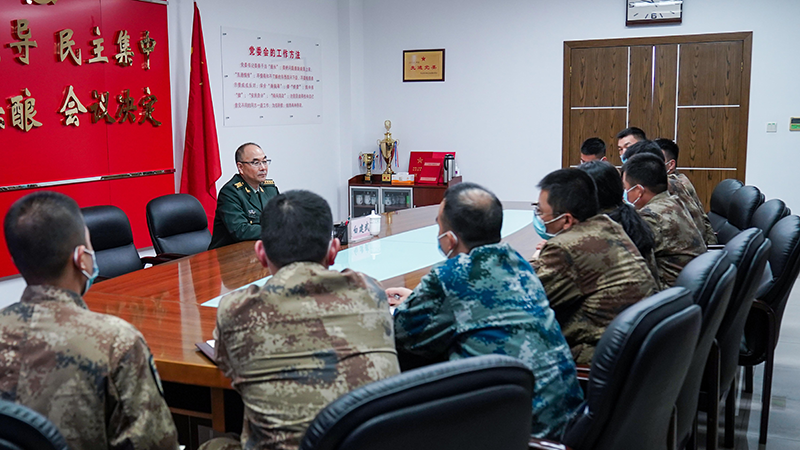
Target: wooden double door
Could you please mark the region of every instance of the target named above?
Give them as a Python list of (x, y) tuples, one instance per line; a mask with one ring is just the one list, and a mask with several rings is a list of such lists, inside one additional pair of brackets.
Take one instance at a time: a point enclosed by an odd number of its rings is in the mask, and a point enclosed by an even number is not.
[(621, 164), (617, 149), (616, 133), (627, 127), (634, 126), (644, 129), (649, 139), (668, 138), (675, 140), (680, 148), (678, 169), (690, 178), (707, 210), (711, 192), (718, 182), (727, 178), (745, 179), (752, 32), (737, 33), (565, 42), (563, 134), (563, 167), (574, 166), (580, 162), (580, 145), (586, 138), (599, 137), (606, 142), (608, 159), (617, 166)]

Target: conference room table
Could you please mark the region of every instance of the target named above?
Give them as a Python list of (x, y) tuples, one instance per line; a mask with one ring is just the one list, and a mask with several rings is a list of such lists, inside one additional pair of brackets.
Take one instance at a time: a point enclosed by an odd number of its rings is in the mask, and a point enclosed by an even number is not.
[[(114, 315), (128, 321), (141, 331), (151, 349), (160, 377), (167, 382), (207, 388), (210, 396), (210, 413), (172, 408), (172, 412), (209, 419), (215, 431), (225, 432), (224, 391), (231, 388), (231, 383), (211, 360), (198, 351), (195, 344), (212, 339), (217, 309), (203, 304), (244, 286), (270, 276), (269, 269), (261, 266), (254, 254), (254, 241), (246, 241), (151, 267), (97, 283), (84, 297), (88, 306), (92, 311)], [(436, 205), (382, 214), (381, 230), (378, 236), (343, 247), (357, 250), (358, 246), (367, 245), (379, 249), (381, 240), (434, 225), (438, 209)], [(514, 213), (518, 228), (502, 239), (528, 259), (541, 239), (529, 223), (525, 226), (520, 225), (523, 214), (532, 216), (532, 207), (530, 202), (503, 202), (503, 208)], [(430, 265), (380, 280), (384, 287), (405, 287), (413, 289), (430, 269)], [(398, 246), (383, 245), (387, 251), (392, 249), (398, 254), (388, 256), (398, 261), (410, 258), (404, 251), (413, 251), (414, 245)], [(436, 246), (434, 231), (428, 227), (432, 246)]]

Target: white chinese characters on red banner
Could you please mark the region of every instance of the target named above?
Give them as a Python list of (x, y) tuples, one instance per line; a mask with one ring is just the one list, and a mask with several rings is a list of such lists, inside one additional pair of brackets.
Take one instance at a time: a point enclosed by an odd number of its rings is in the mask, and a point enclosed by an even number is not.
[(321, 123), (321, 110), (320, 48), (315, 39), (292, 37), (246, 30), (224, 28), (222, 32), (223, 38), (223, 65), (224, 81), (223, 86), (224, 122), (225, 126), (248, 126), (299, 123)]

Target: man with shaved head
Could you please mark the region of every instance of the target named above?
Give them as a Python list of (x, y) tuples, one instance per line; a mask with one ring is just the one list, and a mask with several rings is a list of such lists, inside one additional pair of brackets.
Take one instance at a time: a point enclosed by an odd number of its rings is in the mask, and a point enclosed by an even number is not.
[(501, 203), (491, 192), (473, 183), (462, 183), (448, 189), (440, 206), (437, 218), (439, 248), (446, 260), (434, 266), (413, 291), (403, 288), (387, 288), (388, 297), (401, 301), (394, 316), (396, 346), (399, 354), (409, 354), (427, 362), (460, 359), (483, 354), (502, 354), (519, 358), (533, 371), (535, 379), (533, 400), (532, 435), (539, 437), (559, 437), (572, 413), (579, 407), (582, 397), (570, 351), (548, 302), (541, 284), (529, 263), (509, 245), (501, 242), (503, 212)]

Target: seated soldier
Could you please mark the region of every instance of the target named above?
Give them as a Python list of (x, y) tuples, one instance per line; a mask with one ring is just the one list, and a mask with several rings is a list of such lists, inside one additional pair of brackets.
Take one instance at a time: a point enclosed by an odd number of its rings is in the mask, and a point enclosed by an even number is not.
[[(638, 153), (649, 153), (661, 158), (665, 159), (665, 166), (668, 172), (668, 190), (670, 194), (677, 197), (686, 209), (698, 229), (703, 237), (706, 244), (709, 245), (717, 243), (716, 235), (699, 199), (695, 200), (696, 194), (692, 195), (677, 177), (669, 175), (670, 166), (674, 171), (675, 167), (675, 161), (666, 162), (666, 153), (653, 141), (645, 140), (637, 143), (628, 148), (625, 153), (626, 160), (627, 159)], [(694, 189), (692, 186), (692, 193)]]
[(261, 240), (255, 242), (255, 256), (273, 275), (263, 287), (251, 286), (223, 297), (217, 313), (216, 340), (216, 362), (240, 394), (245, 405), (244, 424), (240, 443), (224, 437), (209, 441), (201, 448), (297, 449), (306, 429), (319, 411), (336, 398), (358, 387), (399, 373), (391, 316), (385, 292), (377, 281), (363, 274), (347, 269), (340, 272), (329, 270), (340, 247), (339, 239), (332, 237), (333, 221), (329, 206), (322, 197), (307, 191), (290, 191), (272, 198), (264, 208), (261, 219)]
[(702, 236), (683, 205), (676, 197), (669, 194), (666, 170), (663, 159), (651, 154), (638, 154), (631, 157), (622, 167), (622, 177), (626, 200), (634, 205), (653, 231), (655, 244), (655, 256), (662, 288), (667, 288), (673, 285), (683, 267), (695, 257), (705, 252), (707, 249)]
[(620, 157), (623, 163), (627, 160), (624, 155), (627, 148), (636, 143), (647, 139), (644, 131), (637, 127), (629, 127), (619, 132), (616, 136), (618, 141), (617, 145)]
[(695, 207), (689, 210), (703, 235), (707, 245), (712, 245), (718, 243), (717, 237), (705, 212), (704, 206), (700, 200), (694, 187), (688, 177), (677, 170), (677, 162), (679, 154), (679, 148), (675, 142), (669, 139), (660, 138), (654, 141), (661, 149), (665, 158), (669, 182), (669, 188), (670, 192), (677, 196), (686, 204), (691, 204)]
[(473, 183), (462, 183), (447, 189), (436, 220), (439, 227), (439, 248), (447, 259), (433, 267), (413, 292), (403, 288), (388, 288), (386, 293), (401, 300), (395, 314), (395, 329), (398, 352), (408, 352), (432, 361), (451, 360), (492, 353), (512, 356), (524, 361), (533, 372), (535, 381), (533, 400), (532, 434), (537, 437), (559, 438), (570, 417), (581, 404), (582, 394), (569, 350), (540, 283), (529, 263), (506, 243), (501, 243), (502, 205), (492, 193)]
[(604, 214), (598, 214), (598, 204), (595, 183), (586, 172), (576, 169), (560, 169), (541, 179), (539, 201), (534, 211), (534, 226), (545, 242), (532, 264), (543, 286), (577, 364), (590, 364), (596, 346), (611, 321), (625, 308), (658, 291), (658, 285), (646, 262), (622, 227)]
[(235, 153), (235, 159), (238, 171), (219, 191), (213, 227), (212, 239), (209, 245), (209, 250), (214, 249), (242, 241), (259, 239), (260, 233), (260, 221), (264, 205), (279, 192), (273, 181), (267, 178), (270, 160), (266, 158), (262, 149), (256, 143), (245, 143), (238, 147)]
[(13, 204), (5, 217), (4, 228), (6, 242), (13, 261), (27, 284), (20, 301), (0, 311), (0, 398), (27, 406), (48, 418), (59, 430), (72, 450), (123, 449), (178, 449), (177, 432), (165, 400), (152, 355), (140, 332), (129, 323), (117, 317), (89, 311), (82, 297), (88, 291), (99, 272), (89, 233), (76, 201), (62, 194), (44, 191), (28, 195)]
[(581, 156), (580, 157), (581, 164), (599, 160), (606, 161), (606, 144), (602, 139), (595, 137), (584, 140), (580, 149)]
[(619, 172), (612, 164), (604, 161), (594, 161), (580, 166), (579, 168), (589, 174), (595, 182), (598, 198), (600, 213), (608, 215), (611, 219), (620, 224), (626, 233), (631, 239), (645, 260), (655, 279), (658, 283), (659, 279), (654, 253), (654, 239), (652, 231), (649, 226), (636, 211), (634, 207), (623, 201), (624, 190)]

